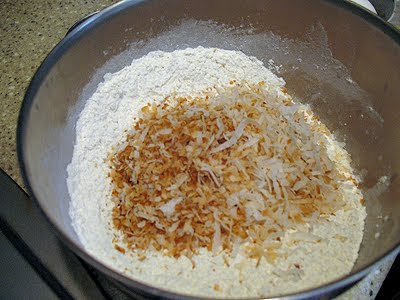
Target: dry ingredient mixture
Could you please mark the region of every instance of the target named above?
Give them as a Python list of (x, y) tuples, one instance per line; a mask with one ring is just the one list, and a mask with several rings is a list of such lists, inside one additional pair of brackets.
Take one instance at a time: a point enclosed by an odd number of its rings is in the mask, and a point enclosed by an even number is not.
[(72, 161), (68, 168), (68, 186), (71, 197), (70, 213), (75, 230), (86, 249), (106, 264), (137, 280), (176, 292), (200, 296), (225, 297), (267, 296), (297, 291), (325, 283), (348, 273), (356, 260), (363, 232), (365, 213), (357, 180), (351, 168), (349, 155), (308, 107), (297, 102), (286, 93), (283, 80), (275, 76), (256, 59), (239, 52), (201, 47), (171, 52), (151, 52), (115, 74), (109, 74), (86, 104), (77, 124), (77, 137)]

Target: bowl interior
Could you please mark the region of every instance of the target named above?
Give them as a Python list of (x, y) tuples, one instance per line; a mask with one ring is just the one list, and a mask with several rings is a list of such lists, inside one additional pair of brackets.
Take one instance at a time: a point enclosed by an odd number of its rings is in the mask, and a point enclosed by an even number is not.
[(354, 166), (364, 179), (362, 186), (364, 192), (368, 214), (364, 236), (358, 260), (351, 273), (355, 273), (374, 262), (400, 243), (400, 187), (398, 174), (400, 170), (400, 67), (400, 35), (382, 21), (357, 8), (352, 11), (347, 3), (329, 1), (307, 0), (293, 1), (289, 0), (273, 1), (250, 0), (188, 1), (169, 0), (140, 2), (126, 1), (102, 12), (78, 28), (55, 48), (36, 75), (27, 93), (19, 124), (19, 153), (26, 182), (45, 213), (61, 234), (70, 240), (78, 249), (82, 247), (70, 223), (68, 212), (70, 201), (66, 185), (66, 167), (70, 163), (75, 139), (75, 123), (86, 101), (102, 80), (105, 73), (114, 72), (129, 64), (132, 59), (140, 57), (155, 49), (167, 51), (199, 46), (239, 50), (256, 57), (286, 81), (289, 92), (311, 106), (328, 126), (344, 142), (353, 159)]

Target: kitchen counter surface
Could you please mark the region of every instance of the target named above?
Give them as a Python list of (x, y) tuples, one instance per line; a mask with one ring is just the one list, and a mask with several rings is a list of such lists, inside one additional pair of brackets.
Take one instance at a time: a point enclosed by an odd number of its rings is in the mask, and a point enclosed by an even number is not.
[(16, 127), (19, 109), (23, 99), (24, 93), (34, 73), (49, 52), (65, 35), (70, 26), (89, 13), (97, 11), (116, 2), (116, 0), (1, 0), (0, 5), (0, 132), (0, 167), (14, 179), (22, 187), (22, 180), (19, 173), (16, 150)]
[[(34, 73), (48, 53), (64, 36), (71, 25), (89, 13), (99, 10), (116, 2), (116, 0), (9, 0), (1, 0), (0, 5), (0, 113), (0, 167), (14, 179), (19, 185), (23, 186), (22, 180), (19, 174), (15, 142), (17, 118), (25, 91)], [(363, 299), (374, 298), (388, 271), (394, 259), (390, 258), (379, 266), (365, 279), (339, 298), (345, 299)], [(400, 25), (400, 13), (398, 18), (391, 20)], [(400, 4), (397, 8), (400, 12)]]

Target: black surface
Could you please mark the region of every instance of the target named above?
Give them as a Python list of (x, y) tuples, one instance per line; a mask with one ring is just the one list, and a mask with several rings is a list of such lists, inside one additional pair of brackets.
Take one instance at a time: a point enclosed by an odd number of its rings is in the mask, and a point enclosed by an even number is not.
[[(1, 231), (0, 242), (1, 249), (0, 254), (1, 269), (0, 284), (0, 299), (36, 298), (41, 299), (105, 299), (104, 295), (78, 258), (61, 244), (54, 234), (50, 226), (44, 218), (38, 208), (33, 204), (31, 200), (13, 180), (0, 169), (0, 227)], [(8, 278), (14, 278), (12, 283)]]
[[(56, 294), (60, 299), (73, 299), (67, 290), (49, 271), (35, 255), (20, 237), (5, 221), (0, 218), (0, 228), (2, 233), (1, 254), (1, 259), (9, 269), (2, 271), (3, 279), (11, 277), (16, 277), (16, 282), (12, 285), (8, 283), (3, 291), (4, 294), (19, 295), (15, 298), (25, 297), (29, 298), (29, 294), (33, 294), (36, 297), (40, 295), (46, 299), (54, 299)], [(4, 239), (7, 238), (8, 242)]]
[(382, 286), (375, 299), (378, 300), (400, 300), (400, 255), (398, 255), (391, 268), (387, 276), (382, 285)]
[(26, 260), (20, 254), (2, 232), (0, 232), (0, 263), (1, 267), (0, 278), (0, 299), (31, 299), (33, 298), (46, 300), (49, 299), (58, 299), (58, 298), (51, 288), (47, 285)]

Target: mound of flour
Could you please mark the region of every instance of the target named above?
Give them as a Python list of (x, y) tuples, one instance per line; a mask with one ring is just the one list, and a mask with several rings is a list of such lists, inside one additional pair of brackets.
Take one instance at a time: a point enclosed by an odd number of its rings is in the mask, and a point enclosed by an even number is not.
[[(114, 248), (113, 239), (118, 239), (121, 235), (113, 229), (111, 214), (114, 203), (110, 202), (111, 184), (108, 174), (109, 168), (105, 160), (112, 148), (124, 140), (127, 131), (133, 124), (133, 119), (142, 106), (149, 101), (160, 101), (169, 95), (184, 96), (201, 96), (202, 91), (215, 86), (225, 86), (232, 80), (255, 82), (264, 81), (278, 93), (285, 84), (283, 80), (272, 73), (256, 58), (247, 56), (240, 52), (198, 47), (194, 49), (178, 50), (170, 53), (158, 51), (152, 52), (142, 58), (134, 60), (131, 65), (114, 74), (106, 74), (103, 81), (92, 96), (87, 101), (76, 125), (76, 140), (72, 160), (68, 168), (67, 184), (71, 199), (70, 212), (73, 227), (86, 250), (109, 267), (138, 281), (174, 292), (213, 297), (231, 297), (265, 296), (293, 292), (313, 287), (325, 283), (348, 273), (356, 260), (363, 233), (365, 210), (359, 202), (361, 192), (353, 190), (346, 191), (349, 204), (346, 210), (340, 211), (324, 221), (317, 221), (312, 227), (312, 233), (320, 238), (319, 242), (305, 241), (299, 243), (295, 242), (294, 234), (288, 233), (283, 243), (283, 247), (288, 254), (287, 259), (280, 259), (273, 265), (263, 260), (257, 268), (255, 260), (250, 260), (239, 254), (227, 264), (224, 253), (214, 257), (204, 249), (195, 258), (196, 268), (192, 270), (192, 263), (185, 257), (181, 257), (177, 260), (154, 252), (146, 253), (146, 259), (142, 261), (134, 254), (128, 252), (124, 254)], [(339, 144), (332, 140), (332, 153)]]

